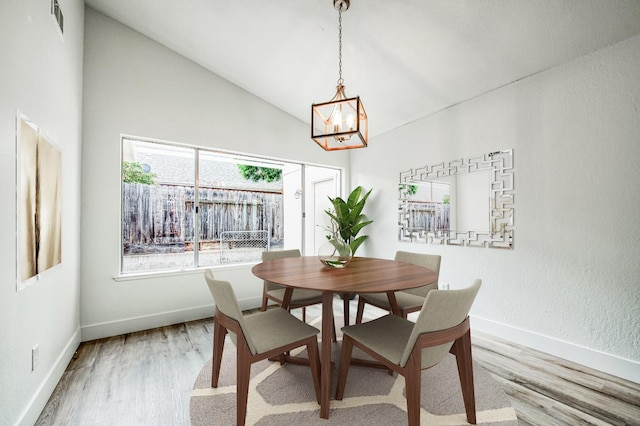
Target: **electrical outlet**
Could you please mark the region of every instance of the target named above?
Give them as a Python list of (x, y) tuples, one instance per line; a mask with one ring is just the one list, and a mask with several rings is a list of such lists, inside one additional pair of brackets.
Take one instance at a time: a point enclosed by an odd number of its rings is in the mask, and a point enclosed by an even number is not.
[(39, 346), (37, 343), (32, 349), (32, 371), (35, 371), (39, 364)]
[(440, 289), (443, 290), (449, 290), (449, 283), (440, 283)]

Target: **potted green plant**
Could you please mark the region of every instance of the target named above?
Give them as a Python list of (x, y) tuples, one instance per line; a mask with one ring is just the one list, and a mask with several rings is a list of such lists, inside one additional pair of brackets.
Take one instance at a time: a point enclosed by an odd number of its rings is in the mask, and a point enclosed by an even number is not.
[(326, 236), (330, 240), (337, 235), (345, 242), (350, 246), (352, 256), (354, 256), (358, 248), (368, 237), (368, 235), (358, 235), (363, 228), (373, 222), (373, 220), (367, 220), (362, 212), (367, 199), (372, 191), (371, 189), (361, 197), (363, 188), (358, 185), (349, 195), (346, 201), (339, 197), (329, 198), (334, 209), (325, 210), (331, 219), (332, 223), (332, 235)]

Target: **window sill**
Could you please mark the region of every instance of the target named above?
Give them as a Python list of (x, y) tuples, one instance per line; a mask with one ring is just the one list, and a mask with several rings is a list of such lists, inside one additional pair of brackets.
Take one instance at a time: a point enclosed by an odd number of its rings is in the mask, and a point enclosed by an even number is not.
[(178, 276), (201, 274), (207, 269), (214, 269), (218, 271), (235, 270), (242, 270), (249, 269), (260, 262), (255, 262), (253, 263), (246, 263), (227, 265), (219, 265), (203, 267), (171, 270), (156, 271), (137, 273), (130, 273), (122, 274), (112, 277), (113, 280), (117, 282), (142, 280)]

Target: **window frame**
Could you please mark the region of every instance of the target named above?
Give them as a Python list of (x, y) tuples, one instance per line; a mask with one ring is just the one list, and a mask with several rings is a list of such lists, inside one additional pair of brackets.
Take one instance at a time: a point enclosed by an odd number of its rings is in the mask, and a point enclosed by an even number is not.
[[(124, 210), (123, 183), (123, 165), (125, 161), (125, 141), (139, 142), (193, 150), (195, 171), (194, 182), (194, 189), (200, 188), (200, 163), (201, 153), (205, 152), (224, 157), (238, 157), (257, 164), (281, 166), (286, 165), (299, 166), (301, 170), (300, 174), (302, 193), (300, 199), (302, 214), (300, 221), (300, 240), (299, 245), (304, 254), (305, 239), (307, 238), (305, 222), (306, 218), (305, 197), (305, 167), (325, 168), (335, 173), (339, 187), (337, 191), (338, 195), (343, 194), (345, 185), (344, 179), (345, 175), (344, 168), (338, 166), (322, 165), (240, 152), (205, 146), (160, 140), (152, 138), (121, 134), (120, 139), (121, 154), (120, 159), (120, 214), (119, 263), (117, 281), (141, 278), (146, 278), (156, 276), (168, 276), (188, 272), (199, 273), (202, 269), (215, 268), (220, 270), (243, 269), (260, 261), (255, 261), (202, 265), (200, 261), (200, 250), (198, 246), (199, 232), (199, 214), (195, 215), (193, 222), (194, 244), (194, 256), (191, 266), (183, 267), (137, 271), (123, 271), (124, 263)], [(200, 208), (199, 190), (194, 190), (194, 207)], [(285, 211), (284, 202), (281, 210)], [(283, 184), (283, 198), (284, 196), (284, 182)]]

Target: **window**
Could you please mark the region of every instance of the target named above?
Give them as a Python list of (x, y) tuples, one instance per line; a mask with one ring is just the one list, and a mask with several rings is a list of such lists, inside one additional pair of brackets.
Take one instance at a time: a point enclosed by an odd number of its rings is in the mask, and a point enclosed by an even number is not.
[(260, 261), (262, 251), (300, 248), (302, 252), (314, 253), (321, 242), (317, 231), (327, 220), (322, 210), (330, 207), (327, 197), (339, 195), (341, 187), (341, 170), (331, 167), (313, 166), (292, 162), (123, 136), (122, 141), (122, 230), (121, 273), (141, 273)]

